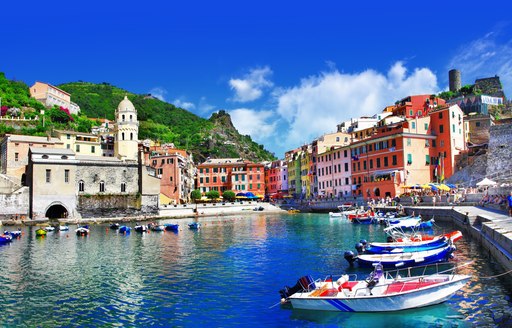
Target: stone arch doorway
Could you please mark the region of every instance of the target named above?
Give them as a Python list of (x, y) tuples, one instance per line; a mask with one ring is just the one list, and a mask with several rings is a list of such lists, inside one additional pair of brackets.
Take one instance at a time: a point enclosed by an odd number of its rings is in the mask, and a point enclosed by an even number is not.
[(52, 204), (47, 210), (45, 216), (49, 218), (50, 219), (67, 218), (69, 213), (67, 209), (61, 204)]

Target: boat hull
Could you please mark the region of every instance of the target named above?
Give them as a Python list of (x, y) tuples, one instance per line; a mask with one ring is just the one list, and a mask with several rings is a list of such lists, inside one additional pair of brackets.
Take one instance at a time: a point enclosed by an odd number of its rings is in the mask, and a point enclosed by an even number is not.
[(363, 254), (358, 256), (357, 259), (359, 266), (364, 267), (373, 267), (373, 263), (381, 263), (386, 268), (396, 268), (411, 267), (447, 261), (455, 248), (451, 245), (445, 246), (447, 247), (427, 251), (390, 254)]
[(421, 289), (407, 292), (378, 296), (371, 295), (358, 297), (312, 297), (307, 293), (298, 293), (291, 296), (290, 300), (293, 308), (297, 309), (329, 311), (354, 312), (385, 312), (398, 311), (423, 307), (445, 302), (466, 284), (470, 277), (468, 276), (461, 276), (453, 280), (425, 289)]

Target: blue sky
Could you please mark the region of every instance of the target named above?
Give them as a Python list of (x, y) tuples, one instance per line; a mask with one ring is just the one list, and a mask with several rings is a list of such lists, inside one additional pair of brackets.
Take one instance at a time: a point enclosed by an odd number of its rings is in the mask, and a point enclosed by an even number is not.
[(37, 2), (8, 1), (2, 5), (2, 22), (0, 30), (0, 69), (8, 78), (22, 80), (30, 85), (37, 80), (55, 84), (74, 81), (107, 82), (135, 93), (150, 93), (206, 118), (220, 109), (230, 112), (234, 124), (242, 134), (247, 134), (280, 157), (287, 151), (337, 129), (335, 125), (354, 116), (372, 115), (407, 95), (438, 92), (447, 89), (449, 68), (461, 69), (463, 84), (472, 84), (476, 78), (500, 75), (506, 94), (512, 93), (512, 1), (496, 1), (487, 9), (484, 3), (431, 1), (418, 4), (414, 1), (315, 1), (149, 1), (143, 2), (90, 0), (75, 3), (67, 1)]

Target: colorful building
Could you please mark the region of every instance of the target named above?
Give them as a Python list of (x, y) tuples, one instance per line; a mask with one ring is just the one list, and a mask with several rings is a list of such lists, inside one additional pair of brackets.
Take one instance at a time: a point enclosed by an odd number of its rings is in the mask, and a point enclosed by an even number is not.
[(263, 198), (265, 193), (265, 172), (263, 164), (255, 163), (239, 158), (229, 158), (225, 159), (209, 159), (197, 166), (197, 188), (203, 193), (213, 190), (217, 191), (222, 195), (223, 191), (230, 190), (239, 193), (251, 192)]
[(332, 147), (326, 151), (318, 155), (317, 160), (317, 170), (316, 175), (318, 178), (318, 195), (328, 197), (347, 197), (352, 195), (351, 164), (351, 154), (349, 145), (344, 147)]
[(100, 141), (100, 137), (97, 135), (89, 133), (84, 133), (75, 131), (59, 130), (55, 130), (54, 133), (59, 140), (64, 144), (64, 148), (73, 150), (76, 154), (95, 156), (103, 156), (103, 154)]
[(277, 160), (267, 164), (265, 167), (265, 195), (272, 197), (279, 195), (284, 195), (288, 193), (287, 166), (285, 161), (281, 160)]

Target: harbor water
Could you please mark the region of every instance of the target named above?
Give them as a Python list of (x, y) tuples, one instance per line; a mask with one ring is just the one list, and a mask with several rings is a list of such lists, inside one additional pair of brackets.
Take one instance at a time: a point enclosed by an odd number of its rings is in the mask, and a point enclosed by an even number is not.
[[(512, 275), (497, 276), (505, 271), (488, 256), (478, 244), (466, 237), (458, 242), (453, 263), (474, 262), (463, 271), (473, 276), (469, 283), (447, 302), (426, 308), (390, 313), (350, 313), (294, 310), (288, 306), (279, 305), (279, 290), (286, 285), (294, 285), (299, 277), (309, 274), (316, 278), (323, 278), (331, 274), (336, 277), (346, 272), (357, 273), (363, 279), (369, 272), (356, 266), (350, 267), (343, 257), (344, 250), (354, 250), (354, 245), (361, 239), (385, 242), (386, 236), (381, 225), (354, 225), (341, 218), (329, 218), (328, 214), (266, 215), (263, 211), (245, 216), (200, 218), (201, 230), (189, 230), (187, 224), (193, 220), (167, 220), (161, 222), (180, 223), (180, 232), (161, 232), (120, 234), (105, 225), (93, 225), (89, 237), (76, 237), (73, 225), (69, 232), (49, 232), (45, 238), (36, 237), (34, 227), (23, 228), (22, 238), (0, 248), (2, 267), (0, 271), (0, 325), (8, 327), (103, 326), (172, 326), (191, 327), (195, 326), (308, 327), (477, 327), (510, 324)], [(437, 222), (434, 233), (450, 232), (455, 227)]]

